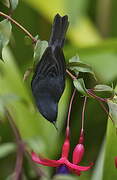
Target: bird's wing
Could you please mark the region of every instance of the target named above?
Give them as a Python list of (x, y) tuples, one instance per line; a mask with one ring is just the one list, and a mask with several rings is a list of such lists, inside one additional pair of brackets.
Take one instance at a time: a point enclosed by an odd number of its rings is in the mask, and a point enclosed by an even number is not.
[(58, 70), (58, 74), (61, 76), (65, 76), (66, 68), (65, 62), (65, 58), (63, 52), (61, 48), (57, 46), (54, 51), (55, 61), (56, 59), (56, 65)]
[(37, 64), (35, 72), (33, 79), (35, 78), (39, 80), (39, 78), (46, 78), (47, 76), (54, 77), (60, 76), (64, 76), (65, 72), (65, 63), (64, 56), (62, 50), (58, 47), (55, 48), (54, 52), (53, 52), (51, 47), (48, 47), (45, 51), (39, 63)]

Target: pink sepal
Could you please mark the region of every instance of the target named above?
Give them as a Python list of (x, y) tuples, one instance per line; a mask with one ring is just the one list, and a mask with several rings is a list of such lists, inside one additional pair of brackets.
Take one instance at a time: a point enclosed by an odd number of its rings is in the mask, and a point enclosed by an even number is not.
[(32, 152), (32, 160), (37, 163), (45, 166), (56, 167), (57, 167), (61, 165), (66, 165), (70, 171), (78, 175), (80, 175), (81, 170), (82, 171), (86, 171), (90, 169), (92, 167), (93, 163), (90, 164), (90, 166), (79, 166), (69, 162), (67, 159), (68, 158), (61, 158), (58, 160), (54, 160), (46, 159), (36, 155), (36, 153)]
[(71, 171), (75, 171), (73, 170), (78, 171), (86, 171), (90, 169), (91, 169), (91, 168), (93, 164), (92, 162), (89, 166), (82, 166), (76, 165), (72, 163), (71, 163), (67, 160), (65, 164)]
[(79, 164), (81, 161), (83, 157), (85, 149), (84, 150), (84, 145), (82, 144), (77, 144), (73, 152), (73, 164)]
[(66, 137), (64, 143), (62, 147), (62, 157), (64, 158), (68, 158), (69, 151), (70, 147), (70, 140), (69, 135), (70, 131), (69, 133), (69, 128), (66, 128)]
[(33, 152), (32, 153), (32, 160), (37, 163), (45, 166), (56, 167), (58, 167), (61, 163), (60, 161), (59, 163), (59, 159), (58, 161), (56, 160), (52, 160), (40, 157), (41, 156), (37, 156), (37, 154)]

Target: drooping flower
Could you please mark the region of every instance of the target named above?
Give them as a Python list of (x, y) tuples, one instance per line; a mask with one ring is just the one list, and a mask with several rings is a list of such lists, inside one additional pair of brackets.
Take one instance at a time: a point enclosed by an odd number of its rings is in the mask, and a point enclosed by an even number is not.
[(82, 121), (80, 137), (78, 143), (74, 149), (73, 153), (73, 157), (72, 164), (68, 159), (68, 158), (70, 147), (70, 134), (69, 125), (71, 109), (73, 100), (75, 95), (76, 89), (74, 89), (71, 99), (69, 107), (67, 123), (66, 133), (66, 137), (64, 143), (62, 147), (62, 151), (61, 156), (59, 160), (52, 160), (39, 156), (33, 152), (32, 153), (32, 160), (37, 163), (45, 166), (56, 167), (57, 169), (57, 173), (60, 173), (65, 174), (70, 172), (75, 174), (79, 176), (80, 176), (82, 171), (86, 171), (92, 168), (93, 163), (89, 163), (91, 164), (88, 166), (80, 166), (79, 164), (81, 161), (83, 157), (85, 149), (84, 146), (84, 115), (86, 103), (87, 97), (85, 97), (84, 102), (82, 114)]
[(45, 166), (56, 167), (57, 167), (57, 170), (62, 173), (63, 170), (63, 173), (67, 171), (68, 169), (68, 171), (78, 175), (79, 177), (82, 171), (86, 171), (90, 169), (92, 167), (93, 163), (92, 163), (88, 166), (79, 166), (80, 161), (81, 162), (84, 152), (84, 147), (83, 143), (84, 139), (83, 134), (82, 132), (80, 136), (79, 142), (76, 146), (73, 153), (73, 162), (71, 163), (68, 159), (69, 152), (70, 148), (70, 138), (69, 133), (70, 135), (69, 129), (67, 126), (66, 131), (66, 137), (63, 145), (62, 148), (61, 158), (58, 160), (52, 160), (44, 158), (40, 156), (39, 156), (33, 152), (32, 153), (32, 160), (37, 163)]
[(73, 163), (75, 164), (79, 164), (81, 161), (83, 157), (85, 149), (84, 148), (83, 142), (84, 140), (84, 135), (82, 131), (81, 130), (80, 139), (79, 137), (79, 142), (76, 146), (73, 152)]

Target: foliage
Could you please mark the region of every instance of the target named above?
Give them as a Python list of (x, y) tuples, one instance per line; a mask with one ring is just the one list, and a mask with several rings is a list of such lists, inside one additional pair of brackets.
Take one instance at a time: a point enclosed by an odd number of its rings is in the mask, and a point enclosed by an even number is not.
[[(34, 34), (37, 43), (28, 45), (25, 44), (23, 33), (13, 24), (7, 19), (1, 19), (0, 26), (0, 60), (0, 74), (0, 133), (0, 179), (5, 179), (14, 173), (15, 165), (14, 157), (16, 150), (16, 146), (14, 140), (14, 133), (8, 120), (6, 111), (7, 109), (14, 121), (27, 148), (27, 153), (33, 150), (34, 151), (48, 157), (59, 157), (61, 145), (65, 134), (64, 130), (66, 122), (67, 111), (72, 88), (75, 87), (77, 90), (76, 100), (72, 107), (73, 110), (71, 120), (71, 130), (73, 139), (72, 144), (72, 150), (76, 142), (76, 132), (78, 136), (80, 127), (80, 123), (82, 96), (89, 96), (89, 101), (87, 105), (85, 126), (86, 132), (86, 141), (85, 145), (86, 149), (86, 156), (84, 157), (84, 161), (91, 159), (95, 164), (93, 171), (85, 172), (82, 176), (78, 177), (73, 175), (64, 176), (60, 175), (55, 175), (52, 180), (67, 179), (77, 179), (82, 180), (89, 179), (94, 180), (98, 179), (103, 180), (112, 178), (117, 179), (117, 170), (114, 165), (114, 159), (117, 154), (116, 144), (117, 142), (116, 130), (117, 124), (117, 102), (116, 95), (117, 69), (116, 71), (117, 63), (116, 57), (117, 47), (116, 28), (116, 16), (112, 16), (112, 13), (117, 13), (113, 5), (113, 11), (103, 5), (103, 1), (96, 0), (98, 1), (75, 0), (74, 3), (70, 0), (50, 0), (51, 5), (50, 7), (46, 1), (34, 0), (24, 0), (19, 2), (18, 0), (6, 0), (0, 2), (0, 6), (2, 11), (12, 15), (13, 13), (15, 19), (22, 24)], [(30, 75), (34, 69), (35, 64), (39, 61), (44, 51), (48, 45), (47, 40), (49, 36), (51, 19), (52, 20), (56, 13), (64, 14), (68, 14), (70, 23), (69, 31), (67, 37), (68, 40), (64, 49), (65, 52), (67, 68), (72, 72), (74, 76), (79, 76), (72, 81), (68, 78), (67, 78), (65, 91), (59, 104), (59, 113), (57, 122), (57, 126), (59, 130), (57, 133), (53, 126), (43, 118), (37, 110), (34, 104), (30, 86)], [(38, 173), (32, 165), (29, 155), (26, 155), (24, 161), (24, 179), (38, 179)], [(102, 99), (107, 100), (110, 115), (113, 121), (105, 115), (101, 108), (96, 104), (96, 100), (102, 100)], [(45, 172), (47, 177), (42, 176), (41, 179), (51, 179), (52, 169), (41, 167), (41, 170)], [(103, 24), (104, 17), (107, 17), (106, 11), (102, 12), (104, 7), (110, 15), (110, 19), (106, 19)], [(26, 70), (25, 78), (28, 81), (22, 82), (23, 75)], [(100, 12), (102, 17), (99, 22)], [(109, 4), (114, 5), (113, 0)], [(98, 3), (98, 9), (96, 9), (96, 3)], [(92, 97), (92, 91), (96, 95)], [(106, 31), (110, 28), (110, 32)], [(106, 38), (104, 39), (105, 34), (106, 34)], [(111, 28), (109, 25), (111, 23)], [(40, 34), (36, 36), (35, 34)], [(94, 97), (99, 97), (98, 99)]]

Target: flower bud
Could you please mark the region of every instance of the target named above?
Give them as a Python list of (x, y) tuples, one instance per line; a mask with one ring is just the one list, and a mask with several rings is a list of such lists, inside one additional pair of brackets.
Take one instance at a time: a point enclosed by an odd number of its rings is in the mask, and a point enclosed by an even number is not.
[(67, 158), (69, 153), (70, 146), (69, 133), (69, 128), (67, 128), (66, 131), (66, 136), (62, 149), (62, 157)]
[(79, 164), (81, 161), (83, 157), (84, 153), (85, 148), (84, 150), (84, 145), (82, 144), (77, 144), (73, 152), (73, 164)]

